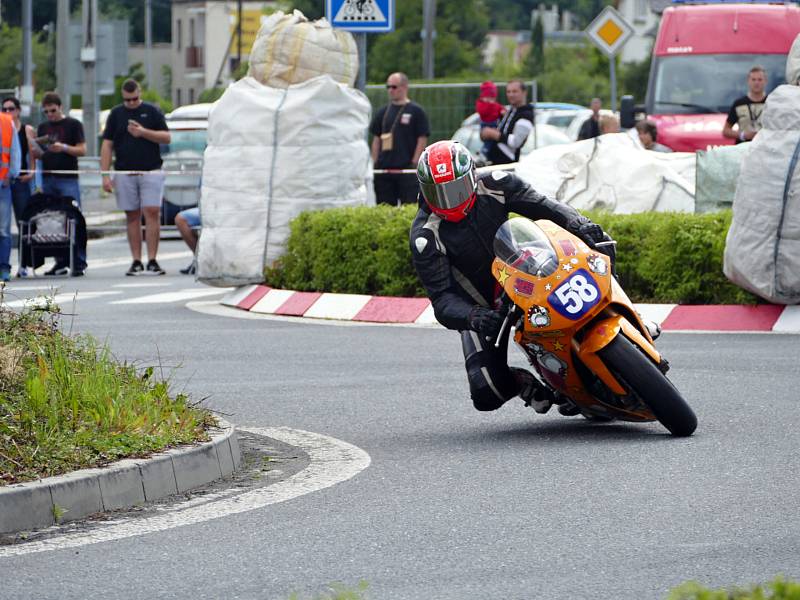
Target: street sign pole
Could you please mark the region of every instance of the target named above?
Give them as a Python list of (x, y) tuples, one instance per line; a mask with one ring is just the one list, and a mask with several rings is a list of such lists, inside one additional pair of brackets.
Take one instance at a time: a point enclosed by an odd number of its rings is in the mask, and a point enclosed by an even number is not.
[(354, 36), (358, 50), (359, 60), (359, 70), (356, 82), (357, 89), (364, 91), (366, 87), (367, 55), (367, 33), (384, 33), (394, 31), (394, 0), (326, 0), (326, 18), (334, 28), (351, 32)]
[(97, 16), (98, 0), (83, 0), (83, 41), (80, 56), (84, 69), (82, 91), (83, 124), (85, 136), (87, 155), (92, 156), (97, 155), (98, 116), (98, 101), (96, 75), (97, 47)]
[(612, 111), (617, 111), (616, 56), (624, 45), (633, 34), (633, 28), (622, 16), (619, 12), (610, 6), (606, 6), (598, 15), (584, 32), (590, 40), (608, 57), (610, 65), (610, 98)]

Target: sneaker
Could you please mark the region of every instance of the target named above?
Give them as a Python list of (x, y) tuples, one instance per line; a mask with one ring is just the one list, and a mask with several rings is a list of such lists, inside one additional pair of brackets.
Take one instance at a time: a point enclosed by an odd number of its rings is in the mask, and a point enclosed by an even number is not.
[(165, 271), (161, 268), (155, 259), (150, 259), (147, 264), (147, 266), (145, 270), (147, 274), (156, 275), (164, 275)]
[(31, 268), (30, 270), (26, 267), (20, 267), (16, 275), (17, 278), (23, 278), (28, 277), (32, 274), (33, 270)]
[(5, 271), (0, 271), (0, 282), (9, 282), (11, 278), (11, 276), (10, 271), (7, 271), (3, 270)]
[(519, 387), (519, 397), (525, 402), (525, 406), (531, 406), (538, 414), (544, 414), (548, 412), (553, 403), (553, 394), (547, 389), (543, 388), (537, 379), (529, 371), (520, 368), (512, 367), (511, 370)]
[(80, 277), (84, 276), (84, 270), (78, 269), (74, 269), (76, 270), (71, 271), (70, 276), (73, 277)]
[(134, 260), (126, 273), (127, 276), (136, 276), (144, 272), (144, 266), (140, 260)]
[(44, 272), (44, 276), (64, 276), (69, 273), (69, 269), (65, 266), (56, 265), (49, 270)]
[(194, 259), (188, 266), (184, 268), (179, 270), (180, 273), (186, 275), (194, 275), (196, 272), (196, 259)]

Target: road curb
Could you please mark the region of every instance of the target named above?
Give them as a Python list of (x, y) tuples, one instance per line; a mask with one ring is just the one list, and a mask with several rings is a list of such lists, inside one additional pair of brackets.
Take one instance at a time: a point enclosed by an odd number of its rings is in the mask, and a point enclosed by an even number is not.
[[(428, 299), (308, 292), (276, 289), (259, 284), (243, 286), (227, 294), (221, 301), (223, 305), (255, 313), (323, 319), (383, 323), (438, 325)], [(788, 306), (767, 304), (750, 306), (740, 305), (687, 305), (665, 304), (635, 304), (642, 317), (659, 323), (664, 331), (755, 332), (800, 333), (800, 306)]]
[(210, 431), (211, 440), (198, 445), (183, 446), (155, 454), (145, 459), (127, 459), (116, 462), (106, 467), (85, 469), (63, 475), (26, 483), (14, 484), (0, 488), (0, 533), (10, 533), (46, 527), (59, 523), (78, 519), (100, 512), (131, 507), (186, 491), (231, 475), (242, 461), (234, 426), (219, 418), (219, 426)]

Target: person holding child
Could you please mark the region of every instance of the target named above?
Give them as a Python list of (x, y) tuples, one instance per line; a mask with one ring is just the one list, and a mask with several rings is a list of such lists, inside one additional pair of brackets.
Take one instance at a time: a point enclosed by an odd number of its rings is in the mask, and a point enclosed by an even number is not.
[[(476, 100), (475, 109), (480, 118), (480, 126), (481, 130), (486, 127), (497, 128), (500, 119), (507, 112), (506, 108), (497, 101), (498, 92), (497, 87), (492, 81), (485, 81), (480, 85), (479, 98)], [(482, 158), (488, 157), (494, 142), (486, 140), (481, 149)]]
[(519, 79), (513, 79), (506, 84), (506, 96), (509, 102), (509, 106), (496, 127), (482, 127), (480, 134), (482, 140), (492, 142), (487, 158), (493, 164), (508, 164), (519, 160), (521, 149), (534, 126), (534, 116), (533, 107), (527, 101), (527, 91), (524, 82)]

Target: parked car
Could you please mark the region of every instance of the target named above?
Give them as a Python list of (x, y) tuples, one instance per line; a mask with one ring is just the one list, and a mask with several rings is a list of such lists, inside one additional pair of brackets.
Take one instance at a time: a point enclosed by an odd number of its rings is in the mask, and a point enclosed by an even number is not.
[[(520, 152), (523, 156), (536, 148), (556, 144), (563, 144), (571, 141), (567, 135), (557, 126), (539, 121), (537, 107), (537, 122), (534, 129), (528, 137)], [(480, 119), (478, 113), (473, 113), (462, 122), (460, 127), (452, 134), (451, 139), (461, 142), (472, 154), (477, 161), (483, 142), (480, 138)]]
[(212, 105), (208, 103), (182, 106), (166, 115), (166, 122), (171, 134), (170, 144), (162, 145), (161, 151), (164, 162), (164, 169), (169, 172), (190, 171), (186, 174), (167, 174), (165, 182), (164, 197), (162, 207), (162, 225), (173, 225), (175, 216), (180, 211), (197, 205), (200, 192), (200, 173), (203, 163), (203, 154), (207, 143), (208, 115)]

